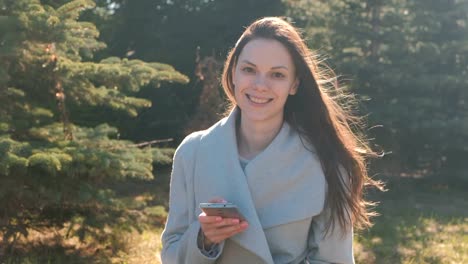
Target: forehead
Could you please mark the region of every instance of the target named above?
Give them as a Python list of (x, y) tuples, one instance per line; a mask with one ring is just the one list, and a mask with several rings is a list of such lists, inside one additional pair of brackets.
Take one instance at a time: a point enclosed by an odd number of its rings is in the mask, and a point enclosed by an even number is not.
[(276, 40), (259, 38), (260, 39), (254, 39), (248, 42), (244, 47), (238, 58), (238, 62), (242, 62), (246, 60), (258, 66), (272, 67), (281, 66), (286, 66), (291, 69), (293, 65), (292, 57), (287, 49), (283, 44)]

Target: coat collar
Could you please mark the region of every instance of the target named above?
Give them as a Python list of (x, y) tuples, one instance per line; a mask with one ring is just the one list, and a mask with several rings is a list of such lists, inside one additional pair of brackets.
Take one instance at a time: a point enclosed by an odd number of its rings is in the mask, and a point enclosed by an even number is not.
[[(231, 238), (235, 242), (249, 251), (258, 256), (266, 263), (273, 263), (273, 261), (264, 232), (264, 228), (302, 219), (318, 214), (323, 209), (325, 182), (319, 162), (312, 153), (304, 147), (300, 138), (290, 126), (285, 122), (279, 132), (267, 148), (250, 161), (244, 171), (240, 166), (237, 146), (236, 131), (236, 121), (239, 109), (234, 109), (227, 118), (226, 117), (205, 132), (201, 139), (195, 170), (194, 187), (196, 203), (205, 202), (215, 197), (221, 197), (237, 205), (249, 222), (249, 229)], [(297, 202), (297, 197), (302, 194), (312, 202)], [(284, 206), (284, 208), (278, 210), (278, 206)]]

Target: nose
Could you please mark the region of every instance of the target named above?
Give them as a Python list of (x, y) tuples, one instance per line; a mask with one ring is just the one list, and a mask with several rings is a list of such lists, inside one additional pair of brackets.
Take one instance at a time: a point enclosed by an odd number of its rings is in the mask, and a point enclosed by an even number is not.
[(268, 89), (268, 85), (266, 77), (260, 74), (256, 76), (255, 83), (255, 88), (259, 90), (264, 90)]

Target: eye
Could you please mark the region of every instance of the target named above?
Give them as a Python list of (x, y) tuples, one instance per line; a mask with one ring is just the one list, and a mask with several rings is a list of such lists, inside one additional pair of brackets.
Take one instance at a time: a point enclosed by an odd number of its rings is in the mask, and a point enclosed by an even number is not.
[(275, 78), (281, 79), (286, 77), (285, 74), (284, 74), (280, 72), (275, 72), (271, 75)]
[(254, 68), (253, 68), (249, 66), (245, 66), (247, 67), (243, 67), (241, 70), (244, 72), (249, 73), (253, 73), (255, 72)]

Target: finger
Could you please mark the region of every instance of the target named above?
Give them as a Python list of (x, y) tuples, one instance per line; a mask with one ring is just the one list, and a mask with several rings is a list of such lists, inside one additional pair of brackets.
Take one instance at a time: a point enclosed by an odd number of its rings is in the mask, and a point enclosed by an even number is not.
[(211, 203), (227, 203), (227, 202), (224, 198), (220, 197), (215, 197), (211, 199), (208, 201)]
[(220, 216), (207, 216), (205, 212), (201, 212), (199, 216), (199, 219), (200, 223), (213, 224), (217, 224), (217, 226), (222, 226), (232, 224), (236, 224), (240, 223), (241, 220), (237, 218), (223, 218)]
[(218, 228), (226, 227), (228, 226), (232, 226), (240, 224), (241, 221), (239, 219), (233, 218), (223, 218), (222, 221), (217, 221), (219, 222), (212, 223), (212, 225)]
[(200, 223), (207, 224), (212, 224), (221, 222), (223, 219), (222, 217), (218, 216), (207, 216), (203, 211), (199, 216), (198, 218)]
[(223, 220), (218, 222), (212, 223), (201, 223), (202, 227), (202, 228), (204, 231), (208, 231), (212, 229), (218, 229), (231, 226), (241, 225), (242, 229), (243, 228), (248, 226), (248, 222), (244, 220), (245, 221), (240, 221), (239, 219), (233, 218), (224, 218)]
[(230, 221), (226, 221), (224, 220), (218, 223), (200, 223), (202, 231), (206, 234), (217, 234), (224, 228), (229, 227), (233, 227), (237, 225), (239, 225), (239, 223), (231, 223)]
[(221, 228), (210, 228), (206, 230), (204, 230), (205, 236), (209, 237), (212, 241), (221, 237), (221, 238), (225, 239), (230, 237), (240, 232), (243, 232), (248, 226), (247, 222), (243, 221), (245, 222), (239, 224), (220, 227)]
[(202, 226), (202, 229), (206, 230), (213, 229), (217, 229), (225, 227), (238, 225), (242, 222), (238, 219), (232, 218), (224, 218), (220, 221), (210, 222), (200, 222)]
[(210, 236), (206, 236), (209, 240), (210, 241), (214, 243), (219, 243), (235, 235), (244, 231), (246, 229), (235, 229), (231, 230), (225, 232), (227, 233), (223, 233), (216, 235)]

